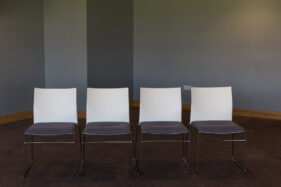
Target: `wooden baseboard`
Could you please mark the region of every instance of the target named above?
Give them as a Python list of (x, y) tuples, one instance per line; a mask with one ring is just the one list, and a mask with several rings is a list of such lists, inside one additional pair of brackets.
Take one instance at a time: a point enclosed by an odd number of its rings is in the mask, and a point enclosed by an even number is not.
[[(250, 117), (256, 118), (271, 119), (281, 120), (281, 112), (274, 111), (270, 111), (256, 110), (248, 109), (234, 108), (233, 111), (233, 116)], [(133, 107), (139, 107), (139, 100), (134, 100), (130, 101), (130, 106)], [(190, 104), (183, 104), (182, 107), (183, 111), (190, 111), (191, 107)]]
[(33, 118), (33, 111), (31, 110), (27, 111), (26, 111), (9, 114), (3, 115), (0, 116), (0, 124), (4, 124), (16, 121), (27, 119)]
[(281, 112), (274, 111), (270, 111), (256, 110), (248, 109), (234, 108), (233, 111), (233, 116), (246, 117), (260, 118), (265, 119), (270, 119), (281, 120)]
[[(8, 123), (22, 120), (26, 119), (30, 119), (33, 118), (33, 111), (31, 110), (27, 110), (29, 111), (24, 111), (10, 114), (2, 115), (0, 115), (0, 125), (3, 124), (4, 124)], [(84, 119), (86, 118), (86, 112), (84, 111), (79, 110), (78, 113), (78, 117)]]
[[(281, 120), (281, 112), (271, 111), (254, 110), (250, 109), (246, 109), (234, 108), (233, 111), (233, 116), (250, 117), (257, 118), (270, 119)], [(0, 124), (4, 124), (21, 120), (33, 118), (33, 111), (29, 110), (30, 111), (16, 112), (18, 113), (8, 114), (0, 116)], [(79, 110), (78, 113), (78, 117), (84, 119), (86, 118), (86, 112), (81, 110)], [(137, 100), (133, 100), (131, 101), (130, 102), (130, 106), (133, 107), (139, 107), (139, 101)], [(182, 108), (184, 112), (185, 111), (190, 111), (190, 105), (188, 104), (183, 104)]]
[(78, 110), (78, 118), (86, 119), (86, 111)]

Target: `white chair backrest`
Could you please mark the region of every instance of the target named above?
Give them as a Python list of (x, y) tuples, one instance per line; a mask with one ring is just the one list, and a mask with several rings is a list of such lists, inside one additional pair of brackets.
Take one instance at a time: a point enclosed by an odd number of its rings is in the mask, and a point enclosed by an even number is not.
[(86, 118), (87, 123), (92, 122), (129, 122), (129, 89), (127, 88), (88, 88), (87, 91), (87, 120)]
[(56, 89), (34, 88), (34, 123), (63, 122), (76, 123), (77, 125), (77, 109), (76, 92), (76, 88), (58, 89), (57, 89)]
[(191, 90), (191, 112), (190, 123), (197, 121), (220, 120), (232, 120), (232, 91), (231, 87), (205, 87), (207, 88), (192, 87)]
[(139, 122), (152, 121), (176, 121), (180, 122), (182, 119), (181, 117), (182, 113), (181, 90), (181, 88), (140, 88), (140, 107)]

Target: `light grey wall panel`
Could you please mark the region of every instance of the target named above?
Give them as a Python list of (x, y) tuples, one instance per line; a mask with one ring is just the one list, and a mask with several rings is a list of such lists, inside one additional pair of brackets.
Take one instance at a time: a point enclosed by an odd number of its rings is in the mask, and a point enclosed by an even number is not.
[(3, 114), (12, 113), (27, 110), (31, 110), (33, 105), (33, 87), (44, 87), (45, 83), (44, 78), (44, 66), (43, 21), (43, 0), (0, 0), (0, 115)]
[[(234, 102), (235, 107), (281, 111), (281, 18), (281, 1), (276, 0), (157, 0), (134, 0), (134, 98), (139, 99), (139, 86), (163, 87), (170, 86), (181, 86), (186, 83), (195, 86), (233, 86)], [(190, 103), (188, 93), (184, 91), (184, 103)]]
[(88, 39), (88, 87), (130, 87), (130, 95), (133, 96), (133, 0), (88, 0), (87, 13)]
[(57, 88), (78, 87), (78, 109), (85, 109), (86, 92), (87, 82), (87, 46), (86, 7), (86, 0), (44, 0), (44, 14), (45, 48), (45, 60), (46, 82), (46, 87), (51, 88)]

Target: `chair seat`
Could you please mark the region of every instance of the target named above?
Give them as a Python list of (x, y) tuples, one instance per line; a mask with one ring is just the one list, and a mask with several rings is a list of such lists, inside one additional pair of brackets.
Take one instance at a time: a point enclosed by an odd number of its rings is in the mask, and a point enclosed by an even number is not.
[(29, 135), (65, 135), (72, 134), (76, 125), (75, 123), (63, 123), (53, 122), (51, 123), (38, 123), (34, 124), (27, 129), (24, 134)]
[(227, 134), (236, 133), (240, 133), (244, 132), (244, 129), (240, 126), (232, 121), (198, 121), (190, 123), (192, 124), (190, 125), (195, 128), (200, 132), (198, 133), (204, 133), (221, 134)]
[(126, 134), (130, 134), (131, 132), (130, 124), (126, 122), (91, 122), (87, 124), (83, 132), (83, 134), (92, 135), (117, 135)]
[(183, 134), (188, 132), (188, 131), (187, 127), (182, 124), (181, 122), (167, 121), (158, 121), (156, 122), (144, 122), (140, 123), (140, 126), (143, 134), (160, 134), (164, 135), (177, 134)]

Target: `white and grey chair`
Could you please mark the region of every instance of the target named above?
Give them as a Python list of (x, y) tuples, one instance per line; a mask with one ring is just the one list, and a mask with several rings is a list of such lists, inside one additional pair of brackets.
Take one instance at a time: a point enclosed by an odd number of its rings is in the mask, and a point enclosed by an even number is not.
[[(24, 134), (25, 136), (24, 146), (25, 156), (25, 168), (24, 177), (26, 176), (32, 166), (33, 162), (33, 144), (73, 144), (73, 152), (74, 164), (75, 162), (75, 130), (78, 126), (77, 115), (76, 90), (76, 88), (62, 89), (47, 89), (35, 88), (34, 93), (34, 108), (33, 112), (34, 114), (34, 124), (27, 129)], [(60, 141), (62, 142), (54, 141), (34, 141), (34, 138), (38, 136), (60, 136), (63, 135), (71, 135), (72, 137), (70, 141)], [(27, 164), (27, 145), (31, 145), (31, 161)], [(32, 139), (28, 142), (27, 138)]]
[[(196, 165), (197, 173), (199, 170), (198, 166), (199, 148), (199, 144), (204, 141), (200, 139), (200, 134), (214, 134), (218, 135), (229, 134), (231, 135), (231, 139), (223, 139), (218, 141), (232, 142), (232, 160), (241, 167), (244, 173), (248, 172), (247, 171), (246, 166), (246, 133), (245, 129), (240, 126), (232, 121), (232, 112), (233, 108), (232, 101), (232, 87), (209, 87), (205, 88), (195, 87), (191, 87), (191, 109), (190, 124), (195, 130), (197, 144), (196, 145)], [(243, 164), (239, 161), (235, 159), (234, 154), (234, 142), (242, 142), (244, 145), (244, 159)], [(234, 134), (242, 134), (244, 138), (234, 139)]]
[[(189, 165), (190, 161), (190, 152), (189, 150), (187, 154), (187, 145), (190, 151), (190, 141), (189, 131), (187, 127), (182, 123), (182, 109), (181, 92), (181, 88), (140, 88), (140, 107), (139, 120), (138, 133), (136, 133), (140, 136), (139, 161), (139, 167), (142, 173), (141, 163), (142, 165), (142, 143), (149, 143), (153, 142), (166, 143), (182, 143), (183, 159), (184, 163), (188, 168), (191, 172)], [(158, 135), (182, 135), (182, 139), (176, 140), (143, 140), (143, 134)]]
[[(136, 161), (134, 151), (134, 147), (133, 134), (131, 128), (129, 114), (129, 88), (88, 88), (87, 93), (87, 105), (86, 124), (85, 128), (82, 133), (82, 160), (80, 170), (80, 175), (84, 175), (85, 156), (86, 150), (86, 144), (109, 143), (128, 143), (132, 145), (132, 151), (133, 159), (132, 157), (133, 167), (133, 174), (137, 175)], [(86, 137), (91, 136), (113, 136), (116, 135), (129, 135), (131, 140), (113, 141), (90, 141), (86, 140)]]

